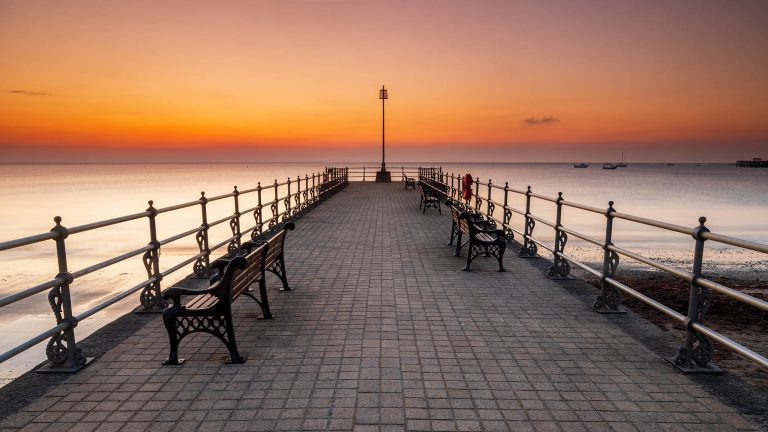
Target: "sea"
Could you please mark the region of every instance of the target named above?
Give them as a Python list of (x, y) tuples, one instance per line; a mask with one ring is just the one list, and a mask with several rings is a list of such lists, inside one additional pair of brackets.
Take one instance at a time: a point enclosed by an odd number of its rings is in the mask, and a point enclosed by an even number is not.
[[(706, 226), (713, 232), (761, 243), (768, 243), (768, 169), (738, 168), (731, 164), (631, 164), (625, 168), (605, 171), (598, 162), (579, 170), (570, 163), (389, 163), (395, 181), (400, 180), (402, 170), (432, 165), (459, 177), (469, 172), (476, 179), (520, 191), (530, 186), (534, 193), (555, 198), (560, 193), (569, 201), (605, 209), (612, 200), (617, 211), (689, 227), (697, 226), (700, 215), (707, 217)], [(303, 178), (322, 171), (328, 166), (348, 166), (358, 173), (363, 165), (369, 174), (376, 169), (377, 163), (252, 163), (0, 165), (0, 242), (47, 232), (54, 227), (54, 216), (60, 216), (66, 228), (145, 211), (151, 199), (156, 209), (199, 199), (203, 191), (209, 198), (232, 192), (235, 186), (242, 190)], [(146, 245), (150, 239), (146, 217), (135, 221), (74, 235), (66, 239), (69, 271), (81, 269)], [(619, 246), (682, 269), (690, 270), (694, 241), (690, 236), (619, 220), (615, 220), (613, 242)], [(54, 241), (49, 241), (0, 252), (0, 298), (54, 278), (58, 272)], [(139, 256), (75, 280), (71, 287), (75, 315), (145, 280), (146, 272)], [(45, 293), (40, 293), (0, 309), (0, 351), (5, 352), (56, 324)], [(729, 272), (764, 280), (768, 277), (768, 261), (765, 255), (707, 241), (704, 271), (714, 274)], [(562, 225), (602, 241), (605, 235), (605, 216), (571, 208), (563, 208)], [(201, 225), (200, 206), (157, 216), (158, 238), (166, 238)], [(81, 339), (139, 305), (137, 293), (79, 323), (76, 336)], [(45, 360), (43, 342), (0, 365), (0, 386)], [(193, 235), (161, 248), (162, 269), (198, 253)], [(566, 244), (566, 253), (596, 266), (602, 257), (600, 248), (571, 237)], [(232, 197), (208, 204), (208, 221), (226, 217), (234, 211)], [(557, 208), (550, 202), (533, 199), (532, 214), (554, 222)], [(534, 236), (551, 245), (555, 232), (542, 223), (534, 227)], [(211, 244), (232, 234), (226, 222), (211, 230)], [(506, 201), (517, 210), (525, 209), (525, 195), (510, 191)], [(254, 192), (241, 197), (240, 211), (256, 205)], [(166, 288), (190, 273), (183, 269), (162, 282)], [(513, 215), (512, 225), (522, 232), (523, 216)], [(494, 189), (493, 200), (504, 202), (503, 192)], [(264, 192), (263, 202), (274, 199), (274, 191)], [(252, 226), (251, 215), (245, 214), (243, 226)], [(487, 197), (487, 187), (480, 187), (480, 196)], [(637, 267), (638, 263), (622, 262), (622, 266)], [(284, 196), (287, 186), (280, 186), (279, 195)], [(414, 208), (419, 204), (414, 193)]]

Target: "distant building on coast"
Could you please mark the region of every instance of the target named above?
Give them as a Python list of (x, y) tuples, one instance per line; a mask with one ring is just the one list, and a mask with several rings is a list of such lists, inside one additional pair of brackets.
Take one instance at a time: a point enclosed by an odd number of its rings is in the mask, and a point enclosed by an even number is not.
[(768, 160), (764, 160), (760, 158), (754, 158), (750, 160), (740, 160), (736, 161), (736, 166), (739, 167), (768, 168)]

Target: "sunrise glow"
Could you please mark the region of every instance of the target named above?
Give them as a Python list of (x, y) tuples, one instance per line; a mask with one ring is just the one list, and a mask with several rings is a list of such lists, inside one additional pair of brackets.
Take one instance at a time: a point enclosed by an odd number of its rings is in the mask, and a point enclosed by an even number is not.
[(413, 2), (323, 1), (194, 2), (2, 1), (0, 9), (0, 162), (45, 160), (67, 154), (65, 160), (120, 158), (133, 151), (158, 148), (171, 159), (184, 149), (246, 149), (251, 155), (286, 161), (297, 157), (375, 160), (379, 119), (377, 89), (384, 83), (390, 89), (388, 135), (394, 158), (405, 160), (431, 159), (435, 148), (445, 160), (463, 160), (470, 145), (485, 155), (501, 154), (504, 160), (570, 160), (583, 153), (594, 157), (634, 150), (635, 161), (682, 160), (729, 161), (756, 153), (768, 143), (768, 26), (766, 2), (547, 2), (469, 1)]

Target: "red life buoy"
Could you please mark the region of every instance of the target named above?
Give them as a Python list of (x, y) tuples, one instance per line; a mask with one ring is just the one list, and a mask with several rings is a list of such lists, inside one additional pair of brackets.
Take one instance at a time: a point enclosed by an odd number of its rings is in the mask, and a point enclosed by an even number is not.
[(471, 200), (472, 195), (472, 189), (474, 182), (471, 174), (466, 174), (462, 179), (462, 196), (465, 201)]

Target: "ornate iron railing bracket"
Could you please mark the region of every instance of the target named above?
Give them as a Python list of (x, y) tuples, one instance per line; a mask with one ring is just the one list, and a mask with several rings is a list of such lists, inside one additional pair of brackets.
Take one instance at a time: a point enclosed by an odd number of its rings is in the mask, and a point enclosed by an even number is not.
[(608, 278), (615, 278), (618, 268), (620, 260), (619, 254), (609, 249), (613, 245), (612, 241), (613, 223), (613, 214), (616, 210), (613, 208), (614, 202), (609, 200), (609, 206), (605, 212), (606, 222), (605, 241), (603, 245), (604, 256), (603, 261), (602, 276), (600, 282), (600, 287), (601, 291), (593, 305), (593, 309), (600, 314), (626, 314), (627, 310), (622, 305), (622, 299), (620, 291), (614, 286), (605, 281)]
[(699, 281), (702, 277), (702, 269), (705, 238), (704, 234), (710, 232), (705, 226), (706, 218), (700, 216), (698, 226), (690, 232), (695, 241), (693, 272), (693, 276), (690, 284), (688, 314), (684, 322), (687, 329), (686, 345), (680, 347), (676, 357), (671, 361), (682, 372), (692, 374), (720, 374), (724, 372), (712, 363), (714, 352), (714, 347), (709, 337), (695, 330), (694, 325), (699, 324), (704, 325), (707, 313), (712, 300), (710, 289), (704, 286), (700, 285)]

